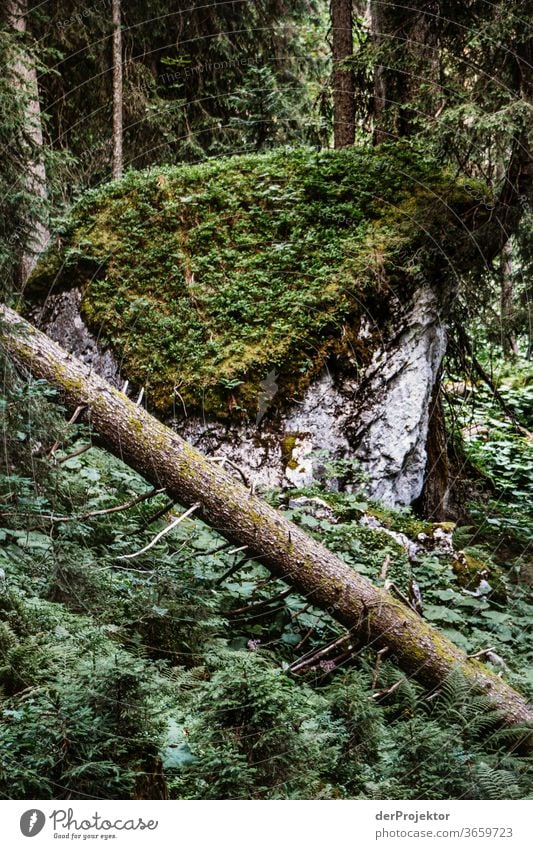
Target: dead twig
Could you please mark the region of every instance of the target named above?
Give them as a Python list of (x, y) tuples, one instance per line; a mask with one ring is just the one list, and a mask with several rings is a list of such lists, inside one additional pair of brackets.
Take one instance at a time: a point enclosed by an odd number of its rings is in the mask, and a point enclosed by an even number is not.
[(387, 688), (381, 690), (371, 695), (370, 698), (375, 699), (379, 698), (383, 696), (392, 694), (395, 690), (399, 688), (402, 683), (407, 679), (401, 678), (391, 686)]
[(231, 617), (245, 613), (252, 612), (268, 607), (273, 604), (286, 598), (294, 590), (289, 587), (277, 595), (269, 599), (258, 602), (239, 608), (228, 611), (226, 615)]
[(214, 586), (219, 586), (230, 577), (241, 569), (243, 565), (250, 559), (246, 556), (236, 560), (236, 561), (223, 575), (214, 582)]
[(220, 464), (222, 468), (226, 465), (235, 470), (240, 476), (244, 483), (247, 488), (250, 488), (250, 484), (247, 478), (243, 472), (240, 467), (227, 457), (223, 456), (217, 457), (210, 458), (212, 462), (216, 462)]
[(287, 671), (291, 672), (295, 672), (309, 665), (330, 652), (331, 651), (338, 646), (351, 639), (351, 635), (348, 633), (336, 639), (317, 652), (313, 652), (307, 658), (298, 660), (290, 666), (289, 666)]
[(134, 553), (127, 555), (122, 555), (116, 558), (117, 560), (126, 559), (133, 559), (145, 553), (158, 543), (158, 541), (176, 527), (180, 523), (187, 518), (194, 512), (201, 507), (200, 503), (196, 503), (184, 513), (178, 517), (154, 537), (153, 540), (140, 550)]
[(471, 654), (466, 655), (470, 659), (479, 658), (477, 657), (482, 657), (490, 653), (495, 651), (495, 647), (494, 646), (486, 649), (483, 649)]
[(371, 686), (372, 689), (375, 689), (380, 670), (383, 657), (384, 654), (390, 650), (387, 646), (378, 651), (376, 657), (376, 661), (372, 677)]
[(387, 554), (384, 559), (380, 572), (379, 577), (381, 580), (385, 580), (387, 578), (388, 570), (391, 560), (390, 556), (391, 555)]
[(74, 521), (82, 521), (91, 518), (116, 513), (124, 511), (157, 495), (165, 491), (164, 489), (153, 490), (135, 497), (129, 501), (120, 505), (95, 511), (88, 512), (78, 516), (62, 516), (58, 517), (50, 516), (46, 518), (56, 523)]
[[(83, 404), (78, 406), (71, 417), (67, 422), (67, 426), (73, 425), (77, 420), (83, 411), (86, 409), (87, 405)], [(48, 452), (49, 456), (53, 456), (53, 455), (61, 443), (57, 440)]]
[(92, 442), (80, 448), (63, 458), (56, 460), (57, 465), (62, 464), (84, 453), (93, 447)]

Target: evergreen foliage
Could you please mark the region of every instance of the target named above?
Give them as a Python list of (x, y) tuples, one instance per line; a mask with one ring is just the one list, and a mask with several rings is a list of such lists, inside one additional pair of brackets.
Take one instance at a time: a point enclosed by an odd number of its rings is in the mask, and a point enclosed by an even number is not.
[[(466, 652), (476, 655), (525, 695), (532, 694), (531, 501), (531, 202), (522, 189), (531, 121), (531, 48), (520, 1), (381, 4), (381, 31), (367, 16), (354, 20), (357, 147), (339, 152), (327, 150), (332, 134), (328, 4), (320, 0), (206, 3), (123, 2), (125, 178), (111, 184), (111, 10), (108, 2), (63, 1), (33, 6), (23, 35), (4, 20), (0, 30), (0, 150), (0, 275), (4, 300), (19, 298), (21, 260), (31, 241), (30, 227), (47, 213), (25, 179), (32, 161), (46, 162), (48, 202), (57, 214), (56, 241), (41, 261), (26, 294), (31, 302), (74, 285), (83, 287), (82, 315), (133, 382), (148, 388), (148, 404), (165, 415), (176, 408), (255, 418), (260, 382), (273, 369), (282, 373), (276, 403), (298, 396), (325, 363), (356, 374), (371, 359), (376, 339), (358, 330), (364, 309), (379, 317), (378, 335), (400, 318), (379, 296), (388, 286), (399, 311), (422, 281), (453, 295), (450, 347), (444, 382), (449, 449), (464, 496), (457, 523), (432, 524), (409, 510), (392, 510), (369, 500), (357, 463), (331, 461), (327, 474), (340, 484), (334, 493), (319, 482), (297, 493), (309, 498), (291, 509), (286, 491), (267, 492), (266, 498), (361, 573), (407, 605), (418, 587), (424, 617)], [(394, 658), (350, 641), (333, 618), (298, 595), (200, 521), (190, 517), (133, 560), (180, 509), (95, 443), (88, 425), (67, 422), (54, 388), (18, 372), (2, 354), (0, 495), (0, 794), (3, 798), (108, 799), (522, 799), (533, 795), (532, 761), (517, 749), (526, 729), (502, 728), (497, 711), (456, 672), (429, 693), (398, 670)], [(516, 214), (509, 232), (510, 268), (477, 250), (478, 229), (493, 218), (497, 193), (511, 186)], [(14, 78), (19, 61), (37, 68), (44, 148), (37, 151), (28, 126), (30, 92)], [(371, 149), (372, 128), (394, 140)], [(454, 548), (438, 545), (438, 534), (451, 536)], [(506, 315), (501, 301), (504, 285), (510, 294)], [(384, 108), (376, 94), (381, 84), (388, 99)]]
[[(3, 524), (0, 554), (0, 673), (2, 697), (0, 793), (18, 798), (282, 798), (522, 798), (531, 792), (531, 763), (514, 751), (518, 731), (499, 731), (497, 714), (456, 675), (431, 695), (399, 673), (386, 657), (378, 668), (371, 649), (325, 655), (292, 672), (290, 666), (340, 636), (337, 624), (293, 593), (275, 602), (283, 584), (270, 579), (262, 566), (250, 560), (220, 584), (220, 579), (236, 559), (216, 534), (194, 519), (180, 524), (154, 548), (131, 563), (116, 558), (143, 547), (165, 520), (149, 521), (166, 503), (160, 494), (119, 512), (87, 516), (152, 492), (139, 477), (97, 447), (71, 457), (91, 436), (82, 426), (66, 426), (50, 389), (41, 383), (24, 383), (5, 363), (7, 379), (2, 408), (5, 446), (0, 491)], [(385, 524), (418, 536), (420, 525), (409, 513), (388, 512), (365, 501), (363, 493), (329, 495), (338, 521), (319, 519), (300, 507), (291, 516), (341, 554), (354, 567), (378, 581), (385, 556), (390, 560), (389, 575), (404, 594), (413, 573), (420, 584), (428, 617), (471, 651), (495, 644), (511, 669), (505, 673), (517, 686), (532, 686), (522, 673), (531, 645), (525, 624), (532, 611), (525, 591), (514, 584), (505, 603), (467, 595), (457, 582), (450, 557), (433, 552), (411, 565), (400, 546), (383, 532), (361, 527), (356, 520), (365, 510), (380, 514)], [(284, 493), (272, 493), (271, 499), (283, 505)]]
[[(316, 142), (321, 135), (320, 117), (314, 104), (327, 72), (327, 52), (323, 46), (326, 3), (321, 0), (299, 0), (295, 3), (278, 0), (211, 4), (157, 0), (148, 4), (137, 0), (123, 4), (124, 84), (124, 160), (127, 167), (142, 168), (155, 164), (202, 160), (205, 156), (294, 142)], [(40, 80), (44, 110), (51, 118), (47, 144), (54, 150), (68, 151), (71, 159), (62, 179), (64, 196), (70, 198), (76, 189), (98, 184), (110, 178), (111, 132), (111, 3), (64, 0), (51, 9), (47, 4), (36, 6), (29, 15), (30, 30), (46, 50), (45, 65)]]

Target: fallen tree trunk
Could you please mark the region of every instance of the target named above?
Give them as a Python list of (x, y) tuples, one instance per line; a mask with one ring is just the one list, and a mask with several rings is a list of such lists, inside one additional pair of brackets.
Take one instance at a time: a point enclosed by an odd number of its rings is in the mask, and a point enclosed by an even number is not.
[(432, 687), (437, 687), (453, 669), (459, 668), (476, 690), (485, 692), (502, 714), (503, 721), (510, 725), (533, 721), (533, 713), (522, 696), (480, 662), (467, 656), (408, 607), (371, 583), (275, 510), (263, 502), (167, 427), (139, 407), (9, 308), (0, 306), (0, 339), (14, 361), (37, 377), (48, 381), (58, 389), (67, 408), (76, 409), (82, 404), (86, 406), (88, 418), (105, 447), (159, 488), (165, 488), (170, 497), (187, 506), (201, 504), (196, 514), (233, 543), (247, 547), (250, 554), (278, 577), (349, 629), (354, 639), (377, 650), (388, 648), (390, 657), (409, 675)]

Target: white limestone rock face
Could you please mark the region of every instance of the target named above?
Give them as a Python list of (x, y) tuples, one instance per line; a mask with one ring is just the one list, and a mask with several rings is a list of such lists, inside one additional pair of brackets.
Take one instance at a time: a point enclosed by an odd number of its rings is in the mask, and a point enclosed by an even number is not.
[(411, 311), (404, 319), (397, 337), (383, 349), (375, 352), (372, 362), (365, 372), (357, 393), (355, 424), (350, 440), (355, 449), (355, 454), (371, 478), (370, 496), (391, 505), (408, 505), (422, 493), (427, 456), (426, 451), (431, 396), (446, 347), (446, 330), (439, 318), (437, 296), (428, 286), (417, 290)]
[(367, 491), (369, 496), (392, 506), (409, 505), (420, 496), (424, 485), (430, 400), (445, 349), (446, 332), (438, 317), (437, 299), (430, 290), (420, 290), (396, 337), (375, 353), (371, 363), (358, 380), (344, 375), (333, 375), (327, 369), (308, 387), (302, 400), (271, 420), (267, 412), (259, 426), (252, 425), (211, 423), (194, 418), (172, 423), (180, 434), (207, 454), (229, 457), (256, 486), (305, 486), (318, 479), (335, 489), (336, 478), (327, 478), (327, 460), (357, 459), (368, 478)]
[[(327, 460), (357, 459), (368, 478), (367, 491), (370, 496), (390, 505), (409, 505), (421, 494), (424, 482), (430, 398), (445, 349), (446, 333), (439, 319), (439, 298), (431, 288), (422, 285), (395, 319), (395, 333), (388, 336), (384, 333), (370, 364), (358, 377), (330, 372), (327, 368), (309, 386), (302, 399), (281, 410), (276, 406), (275, 391), (270, 391), (267, 405), (264, 398), (257, 397), (262, 411), (257, 421), (227, 423), (193, 416), (169, 422), (180, 435), (216, 462), (225, 457), (231, 462), (226, 467), (237, 475), (243, 475), (253, 488), (302, 487), (317, 479), (334, 489), (341, 481), (327, 471)], [(48, 297), (44, 308), (34, 311), (33, 320), (54, 339), (78, 356), (116, 386), (122, 386), (119, 365), (110, 351), (102, 351), (80, 316), (81, 291), (74, 289)]]
[(250, 482), (256, 486), (268, 488), (282, 486), (302, 487), (325, 477), (325, 460), (347, 458), (354, 455), (344, 431), (351, 414), (350, 403), (355, 387), (351, 380), (334, 378), (326, 369), (308, 388), (301, 402), (292, 405), (280, 415), (270, 419), (267, 412), (258, 426), (251, 424), (209, 422), (196, 417), (173, 421), (172, 425), (185, 439), (209, 456), (226, 456), (241, 469)]
[(118, 363), (110, 350), (102, 350), (98, 343), (98, 339), (89, 331), (80, 313), (81, 303), (81, 291), (77, 287), (69, 290), (49, 295), (46, 300), (44, 306), (34, 308), (29, 314), (29, 318), (55, 341), (63, 347), (74, 354), (112, 384), (117, 387), (122, 385), (120, 378)]

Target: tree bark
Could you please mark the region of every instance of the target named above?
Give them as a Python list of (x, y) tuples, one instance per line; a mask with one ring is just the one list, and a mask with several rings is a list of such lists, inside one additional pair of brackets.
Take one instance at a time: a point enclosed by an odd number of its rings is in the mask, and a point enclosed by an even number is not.
[(427, 117), (431, 113), (438, 87), (439, 76), (438, 21), (439, 5), (433, 0), (407, 0), (401, 5), (385, 3), (380, 0), (370, 0), (371, 34), (378, 58), (374, 71), (374, 96), (373, 119), (375, 144), (412, 135), (418, 128), (419, 118)]
[[(42, 155), (43, 145), (43, 137), (36, 66), (27, 55), (16, 61), (13, 68), (14, 83), (18, 86), (23, 86), (28, 96), (26, 111), (25, 131), (35, 153), (32, 157), (24, 179), (28, 191), (33, 194), (44, 207), (47, 200), (47, 185), (44, 159)], [(47, 246), (50, 235), (42, 214), (30, 222), (29, 227), (32, 235), (28, 242), (22, 259), (20, 275), (22, 285), (26, 282), (39, 256)], [(22, 35), (26, 33), (28, 5), (27, 0), (8, 0), (6, 18), (10, 26)]]
[(435, 522), (445, 521), (449, 494), (449, 467), (447, 437), (444, 412), (441, 395), (441, 369), (434, 384), (429, 413), (428, 433), (426, 447), (427, 459), (425, 477), (421, 501), (422, 515)]
[(353, 145), (355, 138), (355, 116), (354, 77), (353, 70), (346, 66), (353, 54), (352, 13), (352, 0), (331, 0), (331, 18), (333, 45), (333, 83), (334, 105), (334, 145), (336, 149)]
[(513, 329), (514, 309), (514, 292), (513, 273), (512, 250), (511, 243), (509, 240), (502, 250), (500, 258), (500, 286), (501, 284), (500, 301), (501, 338), (502, 352), (505, 359), (508, 360), (518, 357), (518, 351), (517, 344)]
[(123, 70), (122, 47), (121, 12), (121, 0), (113, 0), (112, 9), (113, 31), (113, 152), (112, 173), (113, 179), (119, 179), (123, 172)]
[[(349, 630), (354, 640), (378, 650), (388, 647), (389, 655), (409, 676), (416, 677), (429, 687), (438, 687), (452, 670), (459, 668), (475, 690), (485, 692), (501, 712), (502, 720), (508, 724), (532, 722), (533, 713), (522, 696), (476, 659), (471, 659), (409, 608), (383, 590), (376, 587), (278, 512), (263, 502), (198, 451), (67, 352), (7, 307), (0, 306), (0, 341), (18, 365), (57, 387), (67, 408), (73, 410), (85, 404), (89, 421), (105, 447), (159, 488), (165, 487), (169, 496), (184, 505), (201, 504), (197, 515), (234, 544), (248, 547), (248, 553), (315, 605), (324, 609)], [(524, 741), (530, 741), (530, 733), (524, 732)]]

